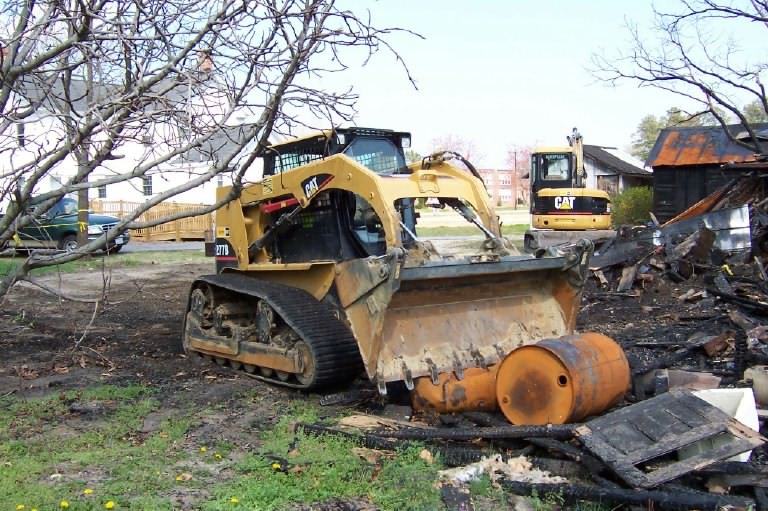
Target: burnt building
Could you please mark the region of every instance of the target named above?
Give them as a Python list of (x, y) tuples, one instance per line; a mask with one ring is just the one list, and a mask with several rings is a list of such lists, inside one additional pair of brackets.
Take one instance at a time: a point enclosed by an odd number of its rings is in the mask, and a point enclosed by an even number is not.
[[(676, 127), (666, 128), (661, 131), (649, 156), (647, 165), (653, 168), (653, 182), (654, 198), (653, 211), (660, 222), (665, 222), (713, 192), (737, 175), (751, 172), (750, 166), (740, 164), (758, 161), (753, 151), (739, 144), (730, 138), (722, 126), (706, 126), (704, 127)], [(768, 123), (751, 125), (764, 152), (768, 147)], [(749, 135), (742, 125), (729, 125), (727, 130), (735, 139), (749, 141)]]

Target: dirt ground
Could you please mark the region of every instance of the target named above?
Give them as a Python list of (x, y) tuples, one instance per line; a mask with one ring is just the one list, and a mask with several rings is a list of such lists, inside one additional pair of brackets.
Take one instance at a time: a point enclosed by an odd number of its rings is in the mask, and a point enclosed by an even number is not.
[[(37, 396), (101, 384), (139, 384), (156, 389), (162, 406), (146, 418), (141, 433), (147, 434), (156, 430), (163, 419), (183, 410), (209, 410), (187, 435), (189, 442), (227, 441), (239, 449), (247, 449), (260, 441), (254, 432), (275, 425), (286, 403), (305, 398), (301, 393), (274, 387), (197, 359), (188, 360), (181, 350), (181, 322), (189, 285), (195, 276), (212, 272), (209, 265), (186, 265), (158, 265), (114, 270), (110, 277), (106, 304), (85, 333), (93, 315), (93, 304), (77, 302), (64, 302), (26, 284), (15, 288), (0, 309), (0, 338), (3, 348), (3, 361), (0, 365), (0, 395)], [(603, 292), (591, 282), (583, 301), (577, 329), (599, 331), (615, 338), (626, 348), (634, 366), (654, 360), (697, 332), (716, 335), (729, 327), (711, 299), (692, 304), (681, 303), (677, 298), (681, 291), (668, 281), (662, 280), (651, 284), (636, 297)], [(104, 277), (97, 269), (89, 272), (44, 276), (41, 281), (71, 296), (82, 298), (102, 296)], [(732, 361), (719, 362), (695, 356), (680, 363), (684, 367), (728, 370)], [(183, 509), (205, 494), (205, 488), (187, 493), (182, 492), (170, 496)], [(256, 397), (246, 406), (233, 398), (244, 392)]]
[[(107, 300), (91, 324), (95, 307), (90, 303), (61, 300), (25, 283), (16, 287), (7, 298), (0, 312), (0, 336), (4, 349), (4, 360), (0, 368), (0, 395), (32, 396), (98, 384), (124, 385), (133, 383), (158, 388), (166, 412), (176, 406), (196, 406), (223, 403), (244, 389), (259, 388), (273, 413), (264, 414), (264, 409), (241, 412), (268, 421), (276, 416), (276, 408), (281, 401), (295, 398), (294, 393), (269, 386), (193, 357), (188, 360), (181, 347), (181, 323), (190, 284), (196, 276), (212, 272), (209, 264), (178, 265), (162, 264), (143, 268), (136, 267), (113, 270), (105, 287), (103, 275), (99, 270), (41, 277), (40, 282), (60, 290), (69, 297), (84, 299), (99, 298), (106, 288)], [(243, 434), (239, 422), (230, 418), (221, 430), (205, 432), (217, 438), (236, 440)]]

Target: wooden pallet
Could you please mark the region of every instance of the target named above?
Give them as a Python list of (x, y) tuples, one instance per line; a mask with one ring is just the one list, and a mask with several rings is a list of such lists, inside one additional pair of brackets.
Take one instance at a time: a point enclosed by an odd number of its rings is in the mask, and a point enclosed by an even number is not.
[[(763, 436), (686, 390), (674, 390), (669, 392), (618, 410), (593, 420), (577, 428), (576, 433), (586, 448), (603, 461), (625, 481), (635, 487), (650, 488), (683, 475), (759, 446), (767, 441)], [(658, 459), (696, 442), (717, 437), (711, 449), (679, 461)]]

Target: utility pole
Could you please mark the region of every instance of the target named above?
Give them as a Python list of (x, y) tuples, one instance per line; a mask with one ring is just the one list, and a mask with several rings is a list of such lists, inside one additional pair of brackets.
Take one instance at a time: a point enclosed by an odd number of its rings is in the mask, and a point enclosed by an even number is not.
[(513, 193), (514, 209), (517, 210), (518, 204), (518, 183), (517, 156), (517, 152), (515, 149), (513, 152), (513, 159), (514, 163), (512, 180), (513, 186)]

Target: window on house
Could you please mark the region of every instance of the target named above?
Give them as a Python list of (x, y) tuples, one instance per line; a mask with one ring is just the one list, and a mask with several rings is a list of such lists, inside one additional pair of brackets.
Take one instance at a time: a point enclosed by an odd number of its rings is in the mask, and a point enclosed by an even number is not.
[(217, 174), (217, 185), (218, 187), (222, 187), (224, 184), (224, 182), (223, 175), (219, 174), (218, 176)]
[(619, 183), (619, 177), (615, 175), (597, 175), (597, 186), (598, 190), (604, 191), (611, 195), (618, 193)]
[(145, 176), (142, 178), (143, 184), (143, 195), (146, 196), (150, 196), (153, 194), (152, 181), (152, 176)]
[(98, 198), (101, 199), (106, 199), (107, 197), (107, 185), (102, 185), (98, 187)]
[(25, 127), (23, 123), (17, 121), (16, 125), (16, 129), (17, 143), (19, 147), (25, 147), (26, 143), (25, 131)]

